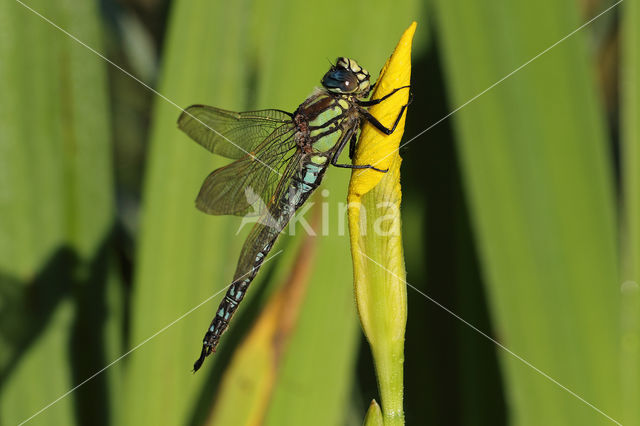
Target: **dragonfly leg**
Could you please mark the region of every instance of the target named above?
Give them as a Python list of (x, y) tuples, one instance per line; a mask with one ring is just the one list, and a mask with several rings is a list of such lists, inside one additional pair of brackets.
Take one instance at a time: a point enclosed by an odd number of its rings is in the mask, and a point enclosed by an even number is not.
[(355, 152), (355, 138), (356, 134), (353, 130), (351, 136), (343, 138), (342, 142), (341, 142), (331, 160), (331, 165), (337, 167), (353, 169), (370, 169), (375, 170), (379, 172), (386, 173), (389, 169), (380, 169), (375, 167), (371, 165), (362, 165), (344, 164), (336, 163), (342, 151), (346, 145), (348, 140), (350, 143), (350, 156), (352, 151), (352, 145)]
[(332, 160), (331, 164), (336, 167), (346, 168), (353, 169), (371, 169), (379, 172), (384, 173), (388, 172), (388, 169), (380, 169), (375, 167), (371, 165), (360, 165), (344, 164), (340, 164), (336, 163)]
[[(410, 85), (405, 85), (407, 86), (402, 86), (393, 90), (389, 93), (378, 99), (371, 100), (367, 101), (358, 101), (357, 104), (363, 107), (367, 107), (375, 105), (385, 100), (394, 94), (398, 91), (405, 88), (410, 88)], [(409, 103), (411, 103), (411, 100), (409, 100)]]
[(354, 132), (350, 139), (349, 146), (349, 158), (352, 160), (355, 154), (355, 151), (357, 143), (357, 136), (356, 132)]
[(411, 97), (407, 104), (403, 105), (392, 127), (388, 128), (381, 123), (369, 112), (363, 108), (359, 108), (359, 111), (362, 116), (363, 117), (379, 130), (387, 135), (391, 135), (395, 130), (401, 118), (407, 107), (411, 102)]

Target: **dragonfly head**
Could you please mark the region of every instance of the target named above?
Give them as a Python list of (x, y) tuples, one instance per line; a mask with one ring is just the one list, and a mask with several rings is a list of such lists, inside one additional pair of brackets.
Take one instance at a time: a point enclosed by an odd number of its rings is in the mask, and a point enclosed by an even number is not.
[(339, 57), (336, 61), (336, 65), (332, 66), (328, 72), (324, 76), (322, 80), (322, 84), (328, 91), (339, 94), (349, 94), (354, 95), (359, 98), (367, 98), (371, 89), (370, 80), (370, 76), (367, 70), (359, 66), (355, 60), (344, 57)]

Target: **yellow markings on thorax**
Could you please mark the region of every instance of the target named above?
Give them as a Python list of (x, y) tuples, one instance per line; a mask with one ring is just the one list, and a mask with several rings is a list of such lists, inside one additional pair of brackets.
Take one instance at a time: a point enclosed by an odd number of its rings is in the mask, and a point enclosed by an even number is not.
[(327, 161), (327, 157), (324, 156), (314, 155), (311, 157), (311, 161), (315, 164), (319, 164), (319, 165), (323, 164)]
[(335, 122), (325, 127), (315, 129), (310, 131), (310, 135), (311, 137), (315, 137), (320, 135), (326, 132), (329, 132), (336, 128), (336, 124)]
[(342, 134), (342, 129), (337, 129), (329, 134), (328, 134), (314, 142), (312, 146), (315, 152), (326, 152), (332, 149), (339, 140)]

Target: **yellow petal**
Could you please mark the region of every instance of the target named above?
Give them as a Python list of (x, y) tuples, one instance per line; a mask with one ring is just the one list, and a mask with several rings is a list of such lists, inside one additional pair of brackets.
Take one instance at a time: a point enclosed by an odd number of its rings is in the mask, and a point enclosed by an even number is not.
[[(404, 114), (393, 134), (387, 136), (368, 122), (364, 124), (354, 158), (354, 164), (361, 165), (371, 164), (380, 169), (389, 169), (403, 134), (406, 114)], [(381, 71), (371, 98), (378, 99), (397, 88), (410, 85), (411, 63), (411, 46), (417, 23), (413, 22), (402, 36), (395, 50)], [(388, 128), (392, 126), (402, 106), (408, 102), (409, 94), (409, 89), (402, 89), (384, 101), (369, 108), (369, 112)], [(373, 188), (382, 178), (385, 174), (369, 169), (353, 171), (349, 189), (350, 194), (363, 195)]]

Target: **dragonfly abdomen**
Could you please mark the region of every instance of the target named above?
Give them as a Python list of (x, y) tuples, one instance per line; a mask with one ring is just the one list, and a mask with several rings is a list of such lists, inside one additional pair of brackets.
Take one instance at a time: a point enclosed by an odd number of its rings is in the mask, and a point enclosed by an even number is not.
[(219, 342), (221, 336), (227, 328), (230, 321), (238, 306), (243, 299), (250, 284), (255, 277), (266, 256), (271, 249), (274, 241), (269, 243), (260, 251), (256, 255), (252, 267), (244, 274), (232, 282), (227, 291), (225, 296), (219, 305), (215, 315), (205, 336), (203, 342), (203, 346), (200, 357), (194, 364), (194, 372), (198, 370), (207, 356), (214, 352)]
[[(319, 185), (326, 169), (326, 157), (312, 156), (304, 161), (298, 173), (292, 178), (290, 188), (268, 213), (268, 218), (263, 218), (254, 227), (242, 250), (236, 271), (235, 279), (229, 287), (225, 296), (221, 302), (203, 340), (203, 346), (200, 357), (194, 364), (194, 371), (198, 370), (207, 356), (214, 352), (233, 315), (246, 294), (247, 289), (257, 274), (259, 269), (273, 246), (278, 236), (298, 209)], [(260, 247), (250, 242), (262, 242)]]

